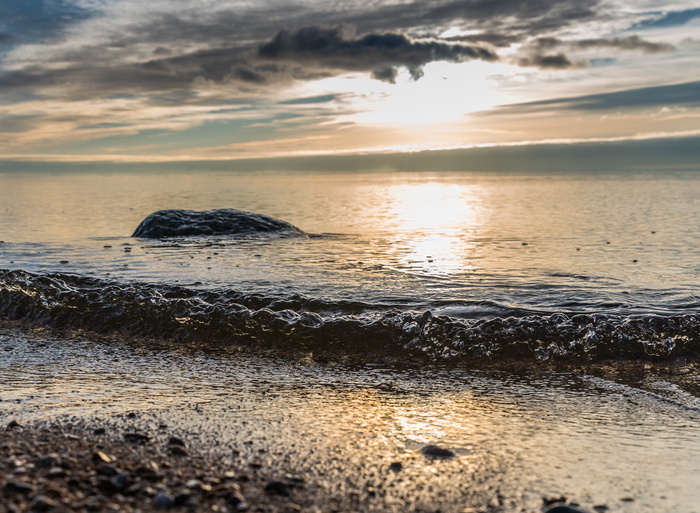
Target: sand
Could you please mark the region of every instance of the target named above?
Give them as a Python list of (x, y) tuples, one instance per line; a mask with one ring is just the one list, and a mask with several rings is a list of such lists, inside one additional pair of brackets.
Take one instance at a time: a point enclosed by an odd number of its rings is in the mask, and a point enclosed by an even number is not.
[[(398, 367), (385, 361), (350, 362), (311, 355), (288, 357), (247, 354), (220, 348), (184, 348), (173, 344), (104, 338), (82, 333), (61, 333), (6, 325), (0, 328), (0, 511), (120, 511), (164, 509), (206, 511), (294, 511), (541, 512), (547, 503), (560, 498), (581, 510), (627, 512), (693, 511), (700, 498), (700, 404), (695, 393), (697, 370), (692, 362), (670, 362), (661, 368), (639, 364), (558, 369), (554, 366), (462, 368), (420, 365)], [(448, 452), (424, 450), (434, 445)]]

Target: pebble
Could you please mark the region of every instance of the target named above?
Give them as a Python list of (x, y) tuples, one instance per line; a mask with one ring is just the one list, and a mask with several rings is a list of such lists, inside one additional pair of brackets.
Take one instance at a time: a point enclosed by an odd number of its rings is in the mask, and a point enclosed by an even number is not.
[(435, 445), (429, 445), (422, 448), (422, 453), (426, 456), (433, 458), (443, 458), (445, 459), (455, 457), (455, 453), (449, 449), (445, 449)]
[(169, 509), (173, 507), (175, 502), (173, 498), (165, 492), (159, 491), (154, 500), (154, 506), (158, 509)]
[(112, 477), (118, 474), (118, 470), (114, 467), (110, 465), (106, 464), (101, 464), (95, 469), (98, 474), (108, 477)]
[(170, 437), (168, 441), (168, 445), (175, 445), (185, 447), (186, 445), (184, 441), (179, 438), (175, 437)]
[(111, 463), (111, 458), (103, 452), (102, 451), (98, 451), (93, 454), (92, 460), (96, 462), (107, 463)]
[(50, 479), (59, 479), (67, 477), (67, 473), (63, 468), (59, 467), (53, 467), (47, 472), (46, 477)]
[(33, 494), (35, 490), (33, 486), (22, 482), (8, 481), (4, 487), (3, 490), (6, 495), (18, 494), (25, 495), (29, 495)]
[(35, 462), (36, 465), (41, 468), (49, 468), (58, 466), (59, 463), (58, 456), (53, 454), (36, 459)]
[(124, 438), (127, 442), (134, 443), (145, 443), (151, 440), (151, 436), (147, 434), (138, 433), (134, 432), (128, 432), (124, 434)]
[(264, 487), (265, 492), (271, 495), (277, 495), (285, 497), (288, 497), (292, 494), (288, 485), (280, 481), (271, 481)]
[(398, 472), (398, 471), (402, 470), (403, 466), (401, 462), (392, 462), (389, 466), (389, 468), (390, 470)]
[(585, 511), (576, 507), (572, 505), (568, 505), (559, 503), (556, 503), (544, 510), (544, 513), (586, 513)]
[(59, 506), (59, 503), (43, 495), (39, 495), (31, 501), (29, 506), (30, 510), (37, 511), (48, 511)]
[(17, 421), (13, 420), (9, 422), (6, 428), (7, 431), (9, 431), (13, 429), (23, 427)]
[(181, 446), (177, 445), (172, 445), (174, 446), (170, 446), (169, 451), (170, 454), (176, 456), (187, 456), (188, 454), (186, 450)]

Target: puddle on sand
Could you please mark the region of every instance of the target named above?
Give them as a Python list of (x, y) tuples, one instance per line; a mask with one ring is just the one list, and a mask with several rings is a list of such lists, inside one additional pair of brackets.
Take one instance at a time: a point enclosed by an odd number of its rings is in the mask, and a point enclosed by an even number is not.
[[(534, 372), (528, 375), (454, 369), (394, 370), (377, 364), (358, 368), (246, 356), (222, 356), (95, 342), (85, 339), (66, 340), (0, 328), (0, 422), (16, 419), (21, 422), (64, 417), (110, 417), (135, 410), (194, 434), (219, 457), (233, 462), (266, 463), (329, 490), (340, 502), (371, 487), (377, 488), (375, 508), (387, 511), (424, 508), (458, 511), (467, 506), (488, 503), (505, 511), (539, 511), (543, 497), (565, 496), (590, 509), (600, 504), (624, 512), (700, 511), (700, 412), (697, 399), (671, 386), (665, 395), (590, 376), (559, 372)], [(428, 460), (419, 450), (429, 444), (451, 449), (457, 457), (447, 460)], [(402, 462), (401, 472), (388, 471), (390, 463)], [(665, 387), (655, 381), (658, 392)]]

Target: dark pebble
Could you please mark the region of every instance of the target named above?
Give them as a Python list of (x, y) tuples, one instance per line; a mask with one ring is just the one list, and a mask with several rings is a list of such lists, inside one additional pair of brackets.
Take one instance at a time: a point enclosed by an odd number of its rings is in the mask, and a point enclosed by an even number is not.
[(61, 259), (60, 264), (67, 264), (70, 262), (67, 260), (62, 260)]
[(160, 490), (154, 499), (154, 506), (158, 509), (171, 509), (174, 505), (174, 500), (171, 496), (164, 492)]
[(48, 511), (58, 507), (59, 503), (43, 495), (40, 495), (33, 499), (28, 508), (33, 511)]
[(445, 449), (438, 446), (433, 445), (429, 445), (422, 448), (422, 453), (426, 456), (434, 458), (451, 458), (455, 456), (454, 452), (448, 449)]
[(103, 428), (97, 428), (92, 432), (96, 435), (104, 435), (106, 432), (107, 431)]
[(110, 465), (106, 464), (101, 464), (95, 469), (98, 474), (101, 475), (108, 477), (112, 477), (118, 474), (118, 470), (114, 467)]
[(585, 511), (571, 505), (555, 504), (550, 507), (544, 510), (544, 513), (586, 513)]
[(23, 427), (17, 422), (18, 421), (13, 420), (9, 422), (6, 428), (7, 431), (17, 428)]
[(168, 444), (171, 445), (175, 445), (185, 447), (185, 442), (179, 438), (175, 437), (170, 437), (168, 441)]
[(130, 478), (125, 474), (118, 474), (111, 479), (112, 482), (118, 490), (123, 490), (128, 487), (132, 484)]
[(184, 493), (184, 492), (176, 495), (173, 500), (174, 504), (174, 506), (184, 506), (191, 502), (190, 501), (192, 497), (189, 493)]
[(289, 497), (291, 495), (290, 488), (284, 483), (280, 481), (271, 481), (265, 486), (264, 491), (271, 495), (277, 495), (285, 497)]
[(61, 479), (66, 477), (67, 473), (63, 468), (59, 467), (53, 467), (47, 472), (46, 477), (50, 479)]
[(134, 443), (145, 443), (151, 440), (151, 436), (147, 434), (138, 433), (134, 432), (129, 432), (124, 434), (124, 438), (127, 442)]
[(59, 461), (57, 455), (52, 454), (42, 457), (35, 460), (36, 465), (41, 468), (50, 468), (59, 466)]
[(186, 450), (181, 446), (177, 445), (174, 445), (169, 447), (169, 452), (171, 455), (178, 456), (187, 456), (188, 454)]
[(238, 511), (248, 509), (245, 501), (245, 497), (238, 491), (233, 491), (228, 494), (225, 497), (228, 503), (235, 507)]
[(34, 488), (32, 485), (25, 483), (12, 481), (8, 481), (5, 485), (3, 489), (5, 495), (21, 494), (22, 495), (30, 495), (34, 493)]
[(621, 498), (620, 501), (625, 502), (634, 502), (635, 499), (630, 497), (623, 497), (625, 498)]
[(402, 470), (403, 466), (401, 462), (392, 462), (389, 466), (390, 470), (398, 472), (398, 471)]

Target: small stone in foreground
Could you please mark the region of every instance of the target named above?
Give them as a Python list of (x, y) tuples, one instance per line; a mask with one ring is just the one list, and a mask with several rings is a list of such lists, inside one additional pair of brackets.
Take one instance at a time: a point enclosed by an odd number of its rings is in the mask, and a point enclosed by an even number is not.
[(179, 438), (175, 437), (170, 437), (168, 441), (168, 445), (173, 445), (185, 447), (185, 442)]
[(151, 436), (147, 434), (138, 433), (134, 432), (128, 432), (124, 434), (124, 438), (127, 442), (134, 443), (145, 443), (151, 440)]
[(544, 510), (544, 513), (586, 513), (585, 511), (576, 507), (572, 505), (568, 505), (559, 503), (556, 503)]
[(59, 506), (57, 502), (43, 495), (40, 495), (35, 498), (32, 501), (29, 505), (29, 509), (35, 511), (48, 511)]
[(396, 472), (402, 470), (403, 466), (401, 462), (393, 462), (389, 465), (389, 469)]
[(93, 461), (98, 462), (107, 463), (105, 464), (111, 463), (111, 458), (103, 452), (102, 451), (98, 451), (92, 455), (94, 456), (92, 457)]
[(171, 509), (174, 505), (174, 499), (164, 492), (160, 491), (156, 496), (154, 500), (154, 504), (157, 509)]
[(446, 459), (455, 457), (455, 453), (449, 449), (445, 449), (435, 445), (429, 445), (422, 448), (422, 453), (426, 456), (433, 458), (442, 458)]
[(18, 494), (25, 495), (29, 495), (34, 493), (34, 487), (29, 484), (21, 482), (10, 481), (5, 484), (3, 490), (6, 495)]
[(7, 431), (20, 427), (23, 427), (17, 421), (13, 420), (9, 422), (6, 428)]
[(291, 494), (290, 489), (285, 483), (278, 481), (270, 481), (264, 488), (265, 492), (271, 495), (277, 495), (285, 497), (289, 497)]

